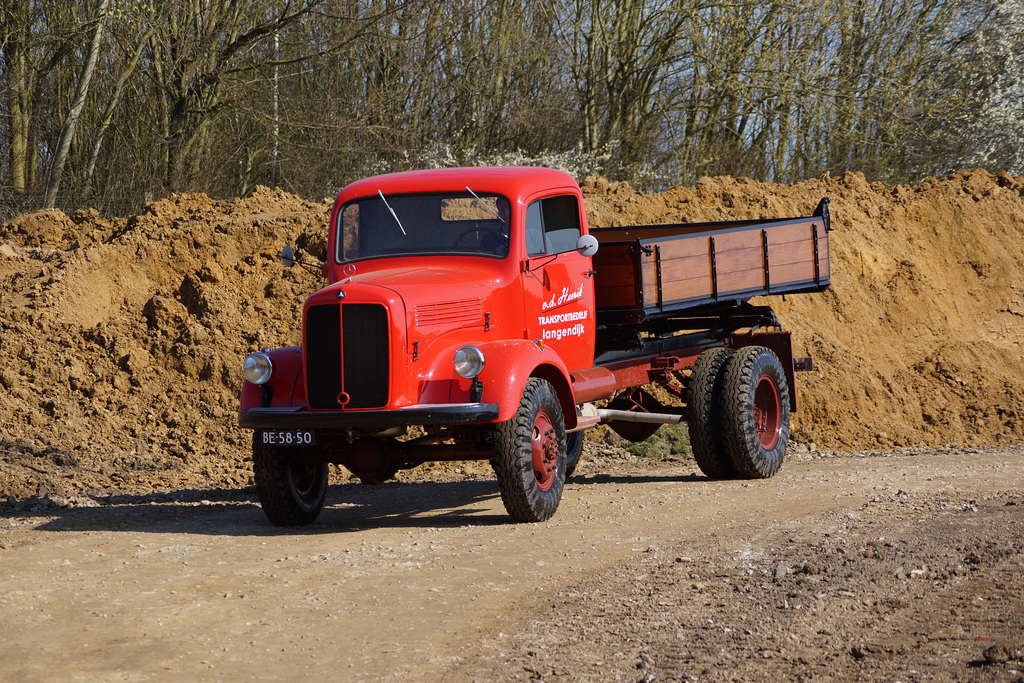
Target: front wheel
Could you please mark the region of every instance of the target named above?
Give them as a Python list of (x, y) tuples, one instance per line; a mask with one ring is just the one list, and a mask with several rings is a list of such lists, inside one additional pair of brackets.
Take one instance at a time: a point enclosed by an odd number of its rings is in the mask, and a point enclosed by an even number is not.
[(261, 433), (256, 431), (253, 440), (253, 468), (258, 497), (264, 512), (271, 522), (279, 526), (295, 526), (311, 524), (317, 518), (324, 504), (328, 480), (328, 463), (310, 457), (300, 449), (279, 447), (261, 443)]
[(559, 504), (566, 474), (566, 436), (561, 406), (556, 393), (550, 383), (537, 377), (527, 381), (517, 412), (511, 420), (498, 425), (495, 457), (492, 462), (505, 508), (511, 517), (520, 522), (538, 522), (547, 520), (553, 516)]
[(747, 478), (765, 478), (773, 476), (781, 467), (788, 444), (790, 421), (790, 404), (789, 389), (783, 368), (776, 354), (765, 347), (751, 346), (737, 350), (725, 367), (721, 388), (722, 414), (722, 434), (724, 446), (733, 466), (740, 476)]

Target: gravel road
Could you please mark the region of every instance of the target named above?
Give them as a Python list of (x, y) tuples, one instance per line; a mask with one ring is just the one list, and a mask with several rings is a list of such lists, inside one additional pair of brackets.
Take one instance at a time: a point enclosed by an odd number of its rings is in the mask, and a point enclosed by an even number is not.
[(22, 503), (0, 507), (0, 603), (2, 680), (25, 681), (273, 680), (302, 678), (355, 681), (615, 680), (619, 681), (738, 680), (1024, 681), (1024, 446), (989, 450), (947, 448), (858, 453), (799, 453), (770, 480), (711, 482), (688, 463), (601, 459), (585, 461), (568, 485), (556, 518), (540, 525), (512, 525), (504, 514), (493, 478), (483, 471), (367, 486), (333, 485), (317, 525), (301, 530), (277, 530), (266, 521), (250, 489), (186, 491)]

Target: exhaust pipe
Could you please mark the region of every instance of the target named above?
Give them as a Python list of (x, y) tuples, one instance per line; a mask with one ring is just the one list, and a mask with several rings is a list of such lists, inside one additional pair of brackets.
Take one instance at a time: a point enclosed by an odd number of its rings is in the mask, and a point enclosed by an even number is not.
[(677, 424), (685, 420), (685, 416), (676, 414), (660, 413), (636, 412), (623, 410), (605, 409), (601, 408), (597, 412), (602, 421), (616, 421), (645, 423), (668, 424)]

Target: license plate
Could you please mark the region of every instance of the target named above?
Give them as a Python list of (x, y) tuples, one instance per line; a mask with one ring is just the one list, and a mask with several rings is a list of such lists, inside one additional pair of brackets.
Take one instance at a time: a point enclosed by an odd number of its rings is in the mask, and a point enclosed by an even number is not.
[(315, 430), (295, 429), (286, 430), (280, 429), (276, 430), (263, 430), (261, 433), (262, 444), (266, 445), (285, 446), (312, 446), (316, 444)]

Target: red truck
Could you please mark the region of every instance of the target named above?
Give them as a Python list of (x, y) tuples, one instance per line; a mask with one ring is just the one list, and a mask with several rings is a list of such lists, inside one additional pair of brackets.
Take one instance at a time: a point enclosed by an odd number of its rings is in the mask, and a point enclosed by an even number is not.
[[(312, 524), (323, 507), (330, 463), (341, 464), (367, 484), (385, 481), (401, 469), (436, 460), (490, 459), (506, 511), (518, 522), (544, 521), (554, 514), (582, 451), (582, 431), (601, 422), (633, 442), (647, 438), (662, 424), (686, 421), (695, 462), (711, 478), (764, 478), (777, 473), (788, 445), (794, 371), (810, 368), (810, 360), (794, 358), (790, 339), (770, 308), (749, 303), (756, 295), (822, 291), (830, 285), (828, 198), (822, 199), (812, 217), (687, 224), (596, 228), (588, 226), (581, 191), (571, 176), (551, 169), (514, 167), (427, 170), (370, 177), (343, 188), (332, 208), (324, 274), (328, 284), (307, 299), (302, 313), (302, 346), (262, 350), (245, 358), (238, 425), (253, 430), (253, 466), (259, 499), (268, 518), (277, 525)], [(643, 387), (660, 383), (678, 399), (665, 406)]]

